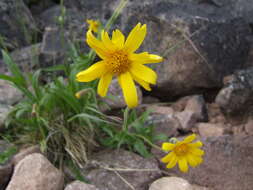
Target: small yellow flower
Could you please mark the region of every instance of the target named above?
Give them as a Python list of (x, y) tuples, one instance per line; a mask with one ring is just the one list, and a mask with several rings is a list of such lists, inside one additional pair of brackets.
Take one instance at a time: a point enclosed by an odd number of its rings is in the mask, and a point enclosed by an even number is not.
[(197, 135), (193, 134), (184, 139), (183, 141), (178, 141), (174, 144), (166, 142), (162, 144), (162, 149), (166, 151), (172, 151), (160, 160), (164, 163), (168, 163), (166, 167), (169, 168), (173, 168), (178, 162), (179, 169), (184, 173), (188, 171), (188, 163), (191, 167), (195, 167), (203, 162), (202, 156), (204, 155), (204, 151), (199, 148), (203, 146), (202, 142), (198, 141), (193, 143), (191, 142), (195, 140), (196, 136)]
[(89, 19), (86, 20), (86, 21), (89, 25), (89, 30), (93, 31), (93, 32), (97, 33), (100, 25), (100, 22), (98, 21), (93, 20)]
[(101, 33), (101, 40), (96, 39), (90, 30), (87, 32), (87, 36), (86, 40), (89, 46), (95, 50), (97, 54), (102, 60), (94, 64), (86, 70), (82, 71), (77, 74), (77, 80), (80, 82), (88, 82), (100, 78), (98, 85), (97, 91), (99, 95), (103, 97), (107, 95), (108, 88), (113, 76), (116, 76), (121, 87), (123, 91), (124, 98), (128, 107), (132, 108), (138, 106), (138, 101), (137, 92), (134, 81), (138, 83), (145, 89), (149, 91), (151, 90), (150, 85), (156, 83), (157, 76), (155, 72), (143, 64), (156, 63), (160, 62), (164, 59), (158, 55), (150, 54), (147, 52), (137, 53), (133, 53), (138, 49), (142, 43), (146, 35), (146, 25), (141, 25), (139, 22), (133, 29), (130, 33), (126, 40), (124, 35), (118, 30), (113, 31), (111, 40), (107, 32), (103, 31)]

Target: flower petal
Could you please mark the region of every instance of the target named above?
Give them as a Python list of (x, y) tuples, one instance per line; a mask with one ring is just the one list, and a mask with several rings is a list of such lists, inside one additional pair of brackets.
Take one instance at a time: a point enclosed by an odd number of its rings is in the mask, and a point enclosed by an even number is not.
[(171, 157), (170, 162), (165, 166), (168, 168), (173, 168), (176, 164), (178, 160), (177, 156), (174, 154), (173, 153), (172, 159)]
[(120, 74), (118, 78), (119, 78), (119, 84), (120, 84), (123, 91), (124, 98), (129, 108), (132, 108), (137, 106), (138, 104), (138, 100), (137, 91), (134, 82), (130, 73), (129, 72), (125, 72), (125, 73)]
[(134, 75), (132, 75), (133, 79), (146, 90), (148, 91), (152, 91), (151, 90), (149, 83), (148, 83), (144, 81), (138, 77)]
[(108, 72), (109, 73), (104, 74), (99, 81), (97, 90), (98, 94), (102, 97), (106, 96), (109, 86), (113, 76), (112, 74)]
[(193, 134), (187, 137), (182, 141), (185, 143), (189, 143), (196, 139), (196, 134)]
[(113, 31), (112, 36), (112, 42), (120, 48), (122, 48), (124, 45), (125, 40), (125, 36), (122, 34), (120, 30), (116, 29), (117, 30)]
[(163, 143), (162, 146), (162, 150), (168, 151), (172, 150), (175, 146), (175, 144), (169, 143), (165, 142), (167, 143)]
[(195, 156), (194, 159), (196, 160), (197, 164), (198, 165), (202, 163), (203, 161), (203, 159), (201, 157), (197, 156)]
[(150, 68), (139, 63), (133, 63), (131, 66), (130, 70), (131, 74), (148, 83), (155, 84), (157, 79), (157, 76), (155, 72), (151, 69)]
[(101, 32), (101, 38), (103, 43), (106, 48), (107, 49), (111, 51), (114, 51), (115, 50), (115, 46), (112, 42), (108, 34), (108, 33), (103, 30)]
[(201, 141), (197, 141), (197, 142), (189, 144), (190, 147), (193, 148), (199, 148), (203, 146), (203, 143)]
[(141, 52), (143, 53), (136, 54), (134, 53), (130, 54), (129, 59), (133, 61), (145, 64), (152, 63), (158, 63), (163, 61), (163, 58), (159, 56), (154, 54), (150, 54), (147, 52)]
[(161, 162), (166, 163), (168, 163), (173, 157), (174, 156), (175, 156), (173, 152), (171, 152), (165, 156), (161, 159)]
[(190, 151), (191, 153), (197, 156), (200, 156), (204, 155), (204, 151), (200, 149), (196, 148), (191, 148)]
[(129, 52), (133, 52), (139, 48), (143, 41), (146, 35), (146, 24), (145, 24), (141, 26), (141, 25), (139, 22), (132, 30), (129, 35), (125, 43), (124, 48), (125, 50)]
[(187, 161), (191, 167), (195, 167), (198, 165), (198, 161), (194, 158), (196, 157), (190, 154), (188, 154), (186, 158), (187, 160)]
[(77, 78), (76, 80), (80, 82), (88, 82), (96, 79), (100, 77), (106, 72), (106, 68), (104, 62), (105, 61), (100, 61), (96, 63), (91, 66), (87, 69), (78, 73), (76, 76)]
[(86, 41), (89, 46), (94, 49), (96, 53), (97, 53), (99, 57), (103, 59), (107, 57), (108, 53), (106, 50), (106, 48), (102, 42), (96, 38), (95, 37), (92, 33), (91, 29), (90, 31), (89, 29), (88, 32), (86, 34)]
[(186, 158), (182, 158), (178, 160), (179, 169), (183, 172), (186, 173), (188, 170), (188, 166)]

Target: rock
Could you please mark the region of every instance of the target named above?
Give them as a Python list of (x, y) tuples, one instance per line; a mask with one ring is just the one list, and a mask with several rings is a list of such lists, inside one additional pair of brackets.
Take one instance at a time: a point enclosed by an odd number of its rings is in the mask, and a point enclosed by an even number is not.
[[(181, 129), (182, 127), (178, 119), (174, 116), (173, 112), (171, 113), (169, 113), (170, 109), (166, 111), (168, 113), (151, 113), (146, 122), (148, 126), (149, 125), (153, 125), (154, 127), (154, 132), (156, 135), (163, 134), (169, 137), (177, 136), (178, 134), (178, 129)], [(165, 111), (164, 109), (163, 111)]]
[(220, 123), (224, 124), (226, 123), (226, 119), (220, 108), (218, 104), (214, 103), (209, 104), (207, 106), (208, 112), (209, 122), (212, 123)]
[(154, 158), (147, 158), (145, 159), (134, 153), (119, 149), (117, 150), (108, 150), (97, 153), (91, 160), (91, 163), (95, 163), (89, 167), (90, 169), (84, 167), (84, 172), (87, 172), (86, 178), (93, 184), (95, 184), (98, 189), (105, 190), (120, 190), (118, 189), (127, 190), (135, 189), (138, 190), (142, 190), (147, 189), (150, 182), (157, 178), (161, 176), (160, 171), (158, 167), (158, 164)]
[(225, 126), (221, 125), (223, 124), (219, 124), (203, 123), (198, 123), (197, 126), (200, 136), (203, 137), (220, 136), (222, 136), (223, 135), (225, 130)]
[(204, 158), (204, 162), (199, 166), (195, 168), (191, 168), (187, 174), (180, 173), (177, 169), (173, 169), (173, 174), (182, 177), (190, 182), (190, 183), (212, 188), (216, 190), (226, 189), (233, 190), (251, 190), (253, 186), (253, 181), (251, 180), (253, 175), (253, 136), (238, 135), (234, 136), (224, 135), (226, 136), (215, 137), (211, 137), (206, 139), (202, 139), (204, 146), (203, 148), (205, 152)]
[(250, 29), (245, 20), (225, 15), (224, 12), (220, 12), (215, 7), (211, 6), (186, 3), (171, 3), (167, 1), (152, 1), (153, 3), (136, 6), (127, 12), (128, 16), (127, 22), (121, 24), (126, 26), (125, 31), (129, 31), (138, 22), (147, 23), (148, 33), (143, 45), (143, 50), (162, 55), (165, 59), (164, 63), (156, 64), (155, 69), (159, 76), (156, 88), (152, 91), (154, 95), (158, 97), (162, 100), (172, 100), (184, 95), (194, 94), (222, 87), (222, 81), (223, 77), (244, 66), (249, 52), (249, 43), (246, 38), (250, 35)]
[(191, 130), (195, 125), (197, 123), (197, 119), (195, 113), (191, 111), (182, 111), (184, 112), (179, 112), (175, 114), (175, 116), (179, 121), (181, 125), (181, 128), (182, 130), (188, 132), (186, 131), (191, 131)]
[(216, 103), (221, 107), (222, 111), (228, 114), (245, 115), (245, 113), (249, 113), (246, 111), (249, 111), (253, 102), (253, 72), (253, 68), (249, 68), (251, 69), (241, 70), (235, 73), (231, 78), (227, 85), (222, 88), (218, 94), (215, 100)]
[(154, 105), (150, 105), (152, 106), (149, 106), (145, 109), (153, 111), (152, 112), (152, 114), (161, 114), (170, 115), (174, 114), (174, 111), (172, 107), (164, 106)]
[(62, 190), (63, 188), (63, 174), (50, 163), (43, 155), (36, 153), (35, 153), (25, 157), (25, 158), (18, 163), (14, 170), (14, 172), (10, 182), (9, 183), (6, 189), (7, 190), (24, 190), (28, 189), (35, 190)]
[(176, 177), (165, 177), (161, 178), (152, 183), (150, 187), (149, 186), (149, 190), (193, 190), (192, 186), (191, 185), (188, 181), (182, 178)]
[(33, 18), (29, 10), (23, 2), (22, 0), (18, 1), (14, 0), (1, 0), (0, 5), (0, 24), (1, 26), (0, 31), (1, 37), (4, 41), (4, 43), (1, 43), (0, 48), (4, 48), (13, 49), (27, 45), (31, 43), (33, 39), (32, 38), (34, 35), (36, 31), (36, 26)]
[(41, 153), (40, 148), (39, 146), (33, 146), (19, 150), (19, 152), (13, 156), (15, 157), (12, 158), (12, 162), (15, 167), (22, 159), (23, 159), (27, 156), (34, 153)]
[(7, 117), (9, 112), (10, 112), (11, 108), (12, 107), (7, 105), (1, 104), (0, 105), (0, 132), (2, 127), (3, 129), (4, 123)]
[(87, 184), (80, 181), (75, 181), (73, 182), (69, 184), (68, 184), (64, 190), (99, 190), (93, 185)]
[(253, 120), (251, 119), (248, 121), (247, 122), (245, 125), (245, 130), (247, 134), (252, 135), (253, 135)]
[[(113, 79), (109, 87), (107, 95), (105, 98), (101, 98), (105, 104), (101, 105), (100, 108), (102, 111), (106, 111), (112, 109), (118, 109), (126, 107), (126, 104), (123, 95), (122, 90), (119, 85), (117, 79)], [(143, 103), (142, 102), (142, 91), (141, 91), (139, 86), (136, 86), (137, 89), (138, 99), (139, 104)]]
[(208, 120), (207, 109), (205, 103), (205, 101), (202, 95), (194, 95), (196, 96), (191, 96), (187, 102), (187, 103), (184, 110), (191, 111), (193, 112), (198, 122), (204, 122)]
[(12, 105), (16, 103), (20, 100), (21, 100), (22, 96), (22, 93), (16, 88), (11, 85), (8, 81), (0, 80), (0, 95), (1, 93), (0, 100), (0, 104), (3, 104)]

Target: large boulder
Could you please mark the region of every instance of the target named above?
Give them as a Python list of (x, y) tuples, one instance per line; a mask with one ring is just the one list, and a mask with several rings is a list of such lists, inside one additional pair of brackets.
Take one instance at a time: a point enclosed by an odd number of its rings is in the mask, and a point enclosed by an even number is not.
[(7, 190), (18, 190), (16, 189), (23, 190), (32, 189), (41, 190), (62, 190), (63, 188), (63, 174), (48, 161), (43, 155), (38, 153), (33, 153), (35, 154), (28, 155), (15, 166), (14, 172), (10, 182), (9, 183), (6, 189)]
[(106, 150), (98, 153), (91, 159), (90, 166), (89, 163), (83, 171), (86, 173), (86, 178), (99, 189), (104, 190), (120, 190), (118, 189), (127, 190), (135, 189), (138, 190), (142, 190), (147, 189), (149, 184), (155, 179), (161, 176), (158, 164), (154, 158), (145, 159), (135, 153), (126, 151), (121, 149), (116, 150)]
[(249, 50), (249, 43), (247, 38), (251, 33), (250, 28), (246, 21), (238, 16), (231, 17), (231, 13), (222, 12), (216, 7), (208, 4), (186, 3), (179, 4), (161, 0), (159, 1), (147, 1), (150, 3), (132, 5), (123, 12), (123, 17), (128, 19), (121, 19), (122, 25), (127, 33), (139, 22), (148, 24), (148, 34), (144, 42), (142, 50), (162, 55), (165, 59), (164, 63), (155, 64), (154, 67), (158, 74), (158, 83), (156, 87), (152, 92), (159, 98), (169, 100), (184, 95), (204, 92), (222, 87), (222, 81), (223, 77), (234, 72), (234, 71), (243, 67), (246, 61)]
[(0, 5), (0, 26), (1, 24), (0, 30), (1, 38), (3, 41), (3, 43), (0, 43), (0, 48), (5, 48), (12, 49), (30, 44), (31, 44), (34, 35), (36, 31), (36, 26), (33, 18), (29, 10), (23, 2), (22, 0), (1, 0)]

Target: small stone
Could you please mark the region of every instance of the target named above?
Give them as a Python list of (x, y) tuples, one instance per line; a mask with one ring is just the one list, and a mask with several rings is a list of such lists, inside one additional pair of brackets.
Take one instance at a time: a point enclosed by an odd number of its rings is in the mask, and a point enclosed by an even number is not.
[(99, 190), (93, 185), (87, 184), (80, 181), (75, 181), (73, 182), (69, 184), (68, 184), (64, 190)]
[(200, 122), (207, 121), (208, 117), (207, 112), (207, 108), (205, 102), (205, 101), (202, 95), (194, 95), (196, 96), (191, 96), (187, 102), (187, 103), (184, 110), (187, 111), (192, 111), (194, 114), (197, 120), (198, 121)]
[(155, 105), (147, 107), (147, 109), (152, 111), (152, 114), (163, 114), (170, 115), (174, 113), (174, 111), (172, 107), (160, 106)]
[(221, 125), (223, 124), (219, 124), (203, 123), (198, 123), (197, 126), (200, 136), (203, 137), (220, 136), (222, 136), (224, 134), (225, 126)]
[(193, 189), (190, 183), (186, 180), (182, 178), (176, 177), (163, 177), (153, 182), (149, 188), (149, 190), (193, 190)]
[(247, 134), (252, 135), (253, 135), (253, 121), (251, 118), (245, 125), (245, 130)]
[(3, 104), (12, 105), (18, 102), (22, 97), (22, 93), (16, 88), (12, 86), (9, 82), (2, 80), (0, 80), (0, 95), (1, 93), (0, 100), (0, 104)]
[(196, 117), (194, 112), (190, 111), (182, 111), (184, 112), (179, 112), (175, 114), (176, 117), (179, 121), (181, 125), (182, 129), (182, 130), (186, 131), (190, 131), (195, 125), (197, 121)]
[(62, 190), (63, 188), (63, 180), (64, 180), (62, 172), (61, 172), (50, 163), (42, 154), (34, 153), (35, 154), (28, 155), (15, 166), (14, 172), (10, 182), (9, 183), (6, 189), (7, 190), (58, 190)]

